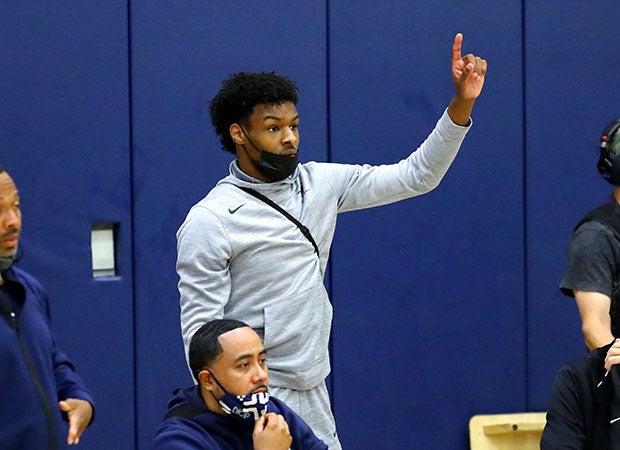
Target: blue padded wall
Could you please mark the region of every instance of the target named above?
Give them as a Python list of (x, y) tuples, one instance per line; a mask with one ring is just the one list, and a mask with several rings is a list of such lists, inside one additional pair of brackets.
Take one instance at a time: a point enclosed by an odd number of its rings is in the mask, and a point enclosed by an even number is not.
[[(0, 2), (0, 39), (2, 43), (2, 60), (0, 124), (1, 164), (13, 176), (21, 195), (23, 216), (22, 265), (42, 282), (50, 297), (54, 330), (58, 345), (66, 352), (93, 393), (97, 405), (95, 421), (86, 431), (80, 443), (80, 449), (134, 449), (134, 364), (131, 210), (129, 148), (127, 18), (126, 1), (85, 2), (73, 0), (60, 2)], [(97, 222), (119, 222), (118, 256), (119, 270), (117, 279), (92, 280), (90, 241), (91, 225)]]
[(340, 216), (333, 253), (334, 351), (334, 407), (344, 448), (367, 449), (385, 448), (468, 449), (467, 421), (473, 414), (518, 411), (526, 409), (523, 220), (523, 181), (521, 10), (514, 2), (485, 3), (484, 9), (453, 2), (389, 2), (359, 1), (354, 3), (330, 2), (330, 33), (331, 153), (334, 161), (378, 164), (398, 161), (423, 142), (454, 94), (449, 69), (454, 34), (464, 32), (464, 53), (473, 52), (488, 59), (490, 71), (482, 97), (477, 102), (473, 117), (474, 125), (448, 175), (434, 192), (398, 204)]
[(298, 107), (301, 117), (301, 159), (327, 160), (325, 5), (321, 2), (292, 3), (279, 1), (263, 2), (260, 8), (241, 2), (171, 2), (149, 0), (131, 2), (132, 54), (134, 200), (136, 229), (135, 248), (137, 363), (138, 393), (137, 416), (139, 448), (146, 448), (165, 411), (165, 406), (173, 388), (192, 384), (184, 359), (179, 327), (179, 305), (177, 288), (175, 234), (190, 207), (204, 196), (217, 181), (228, 174), (228, 166), (234, 156), (222, 150), (210, 124), (208, 102), (217, 92), (224, 78), (236, 71), (277, 71), (298, 81), (303, 100)]
[(526, 7), (526, 43), (525, 47), (527, 83), (526, 98), (527, 197), (528, 301), (529, 394), (531, 398), (529, 405), (532, 409), (543, 410), (547, 408), (549, 391), (556, 371), (566, 362), (584, 353), (585, 349), (578, 309), (573, 299), (563, 296), (558, 287), (563, 272), (568, 241), (571, 233), (578, 220), (595, 206), (606, 202), (614, 188), (601, 179), (596, 169), (600, 136), (607, 123), (620, 115), (620, 95), (616, 56), (619, 42), (618, 36), (617, 3), (610, 0), (588, 4), (573, 0), (566, 2), (527, 2)]
[[(605, 201), (611, 190), (595, 173), (597, 137), (610, 119), (620, 115), (613, 56), (617, 41), (612, 0), (586, 5), (576, 1), (521, 2), (389, 1), (253, 2), (77, 1), (0, 3), (0, 37), (3, 43), (0, 121), (1, 165), (9, 169), (22, 193), (24, 218), (22, 265), (36, 275), (50, 291), (57, 342), (69, 353), (97, 398), (97, 418), (80, 445), (81, 449), (147, 448), (173, 388), (192, 383), (185, 365), (179, 328), (175, 233), (188, 210), (225, 174), (232, 156), (222, 151), (209, 123), (208, 103), (228, 74), (242, 70), (275, 70), (296, 80), (300, 86), (301, 159), (374, 164), (398, 161), (421, 143), (451, 99), (450, 52), (454, 33), (465, 34), (464, 51), (483, 55), (491, 67), (484, 92), (475, 107), (473, 127), (446, 178), (433, 193), (398, 204), (340, 215), (327, 282), (334, 302), (332, 394), (340, 435), (346, 449), (407, 448), (468, 449), (467, 422), (473, 414), (545, 410), (552, 378), (561, 364), (584, 353), (576, 306), (556, 289), (563, 267), (567, 240), (576, 220), (592, 206)], [(104, 221), (119, 222), (119, 278), (93, 281), (90, 270), (90, 224)]]

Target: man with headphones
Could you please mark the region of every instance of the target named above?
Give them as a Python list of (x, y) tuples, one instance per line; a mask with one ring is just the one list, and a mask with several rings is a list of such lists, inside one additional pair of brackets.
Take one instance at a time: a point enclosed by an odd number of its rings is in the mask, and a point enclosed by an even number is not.
[(620, 119), (616, 119), (607, 126), (602, 135), (600, 145), (600, 156), (597, 166), (599, 172), (605, 180), (615, 187), (610, 201), (596, 208), (585, 216), (576, 226), (570, 240), (568, 251), (566, 269), (559, 287), (565, 295), (576, 298), (582, 322), (582, 329), (587, 347), (591, 350), (609, 344), (618, 334), (612, 331), (612, 317), (616, 317), (618, 305), (612, 304), (612, 293), (620, 282)]

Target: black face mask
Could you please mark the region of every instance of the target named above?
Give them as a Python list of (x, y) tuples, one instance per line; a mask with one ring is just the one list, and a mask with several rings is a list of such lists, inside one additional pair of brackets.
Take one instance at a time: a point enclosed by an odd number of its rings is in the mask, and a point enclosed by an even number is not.
[(265, 176), (273, 181), (280, 181), (290, 176), (296, 168), (299, 162), (297, 153), (293, 156), (284, 156), (269, 152), (256, 146), (251, 140), (243, 128), (241, 128), (251, 145), (258, 151), (259, 151), (261, 156), (258, 160), (250, 159), (255, 168)]
[(284, 156), (268, 152), (261, 149), (261, 156), (259, 160), (252, 160), (253, 165), (264, 175), (273, 181), (280, 181), (288, 177), (293, 173), (299, 162), (297, 154), (293, 156)]

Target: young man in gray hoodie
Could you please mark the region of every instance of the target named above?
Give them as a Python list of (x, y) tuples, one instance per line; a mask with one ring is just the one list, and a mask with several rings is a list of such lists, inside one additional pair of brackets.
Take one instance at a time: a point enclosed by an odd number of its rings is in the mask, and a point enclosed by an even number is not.
[(475, 101), (483, 87), (487, 65), (485, 60), (470, 54), (461, 56), (462, 36), (459, 32), (455, 37), (452, 52), (452, 73), (455, 95), (433, 131), (418, 149), (396, 164), (377, 166), (298, 162), (299, 126), (297, 87), (291, 79), (272, 73), (238, 73), (225, 80), (221, 89), (211, 102), (211, 120), (225, 150), (237, 156), (229, 168), (229, 175), (218, 182), (205, 198), (192, 207), (177, 234), (177, 241), (181, 323), (186, 352), (192, 335), (203, 322), (224, 317), (243, 321), (260, 333), (269, 356), (271, 392), (293, 408), (331, 449), (341, 449), (325, 383), (330, 370), (328, 348), (332, 316), (332, 309), (323, 281), (338, 213), (383, 205), (426, 193), (437, 186), (452, 162), (471, 124), (470, 115)]

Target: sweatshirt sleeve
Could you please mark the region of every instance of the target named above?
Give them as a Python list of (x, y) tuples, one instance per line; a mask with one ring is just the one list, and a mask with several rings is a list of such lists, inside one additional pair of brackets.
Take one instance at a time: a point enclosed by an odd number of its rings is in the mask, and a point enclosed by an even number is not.
[(59, 400), (65, 400), (69, 398), (74, 398), (88, 401), (94, 409), (94, 401), (83, 380), (75, 370), (73, 365), (67, 358), (65, 354), (56, 348), (54, 343), (55, 351), (54, 349), (53, 360), (54, 373)]
[(366, 208), (383, 205), (426, 193), (438, 186), (457, 154), (464, 137), (470, 129), (470, 125), (465, 127), (454, 124), (445, 110), (434, 129), (422, 144), (406, 158), (394, 164), (375, 166), (363, 165), (326, 164), (325, 181), (332, 187), (339, 199), (339, 212)]
[[(76, 371), (72, 363), (65, 354), (57, 346), (54, 338), (52, 334), (51, 338), (52, 360), (52, 364), (58, 400), (65, 400), (69, 398), (81, 399), (89, 402), (93, 408), (93, 416), (90, 423), (94, 421), (94, 415), (95, 405), (92, 397), (83, 380)], [(47, 295), (41, 286), (33, 281), (31, 285), (38, 299), (42, 304), (49, 330), (52, 330), (51, 317), (51, 312)], [(63, 412), (63, 417), (67, 417)]]
[(180, 301), (181, 313), (180, 317), (182, 333), (186, 354), (193, 334), (201, 325), (210, 320), (219, 319), (223, 317), (225, 306), (229, 300), (231, 289), (231, 282), (229, 270), (229, 263), (231, 256), (231, 247), (228, 240), (226, 231), (216, 216), (207, 208), (196, 206), (190, 210), (186, 219), (177, 232), (177, 262), (176, 267), (179, 278), (178, 288), (180, 295)]

